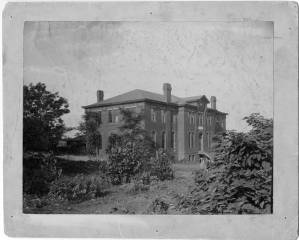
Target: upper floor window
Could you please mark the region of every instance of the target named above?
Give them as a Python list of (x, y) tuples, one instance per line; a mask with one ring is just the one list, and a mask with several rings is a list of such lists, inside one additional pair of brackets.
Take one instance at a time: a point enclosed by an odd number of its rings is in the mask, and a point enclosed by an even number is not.
[(112, 123), (112, 110), (108, 110), (108, 122), (111, 123)]
[(203, 126), (203, 115), (201, 114), (199, 114), (199, 126)]
[(176, 116), (173, 112), (172, 117), (172, 122), (175, 126), (177, 123), (177, 114)]
[(114, 122), (117, 123), (119, 122), (120, 118), (120, 116), (119, 115), (115, 115)]
[(165, 149), (166, 149), (166, 133), (164, 132), (162, 132), (162, 148)]
[(193, 132), (189, 132), (189, 147), (190, 149), (194, 147), (194, 133)]
[(162, 123), (165, 123), (166, 122), (166, 118), (165, 111), (163, 110), (161, 110), (161, 117)]
[(153, 109), (151, 109), (151, 120), (155, 122), (156, 122), (156, 111)]

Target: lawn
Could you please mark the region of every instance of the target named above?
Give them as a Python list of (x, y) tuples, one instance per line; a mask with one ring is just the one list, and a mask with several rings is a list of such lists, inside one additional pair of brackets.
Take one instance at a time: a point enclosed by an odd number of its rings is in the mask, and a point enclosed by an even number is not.
[(61, 213), (76, 214), (149, 214), (154, 213), (153, 210), (152, 204), (156, 199), (156, 202), (163, 202), (167, 204), (167, 214), (181, 214), (174, 207), (178, 201), (178, 197), (186, 194), (190, 187), (194, 186), (193, 173), (194, 171), (199, 169), (201, 165), (194, 163), (177, 163), (173, 165), (175, 176), (173, 180), (159, 181), (152, 182), (147, 189), (140, 191), (132, 191), (133, 185), (132, 183), (109, 187), (103, 196), (90, 200), (78, 203), (73, 202), (61, 201), (49, 202), (38, 207), (32, 207), (28, 206), (24, 207), (24, 213), (46, 213), (57, 214)]

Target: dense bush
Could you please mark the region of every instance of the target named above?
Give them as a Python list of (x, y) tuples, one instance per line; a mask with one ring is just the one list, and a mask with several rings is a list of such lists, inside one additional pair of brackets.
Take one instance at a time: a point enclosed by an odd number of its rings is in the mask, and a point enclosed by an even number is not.
[(200, 171), (195, 174), (195, 181), (197, 186), (192, 190), (188, 196), (182, 197), (178, 205), (181, 210), (187, 213), (214, 214), (224, 213), (245, 214), (272, 213), (272, 176), (273, 154), (273, 123), (272, 119), (266, 119), (258, 114), (253, 114), (248, 117), (244, 118), (252, 128), (251, 132), (245, 133), (229, 132), (219, 137), (215, 151), (215, 160), (208, 166), (207, 170)]
[(142, 128), (141, 123), (142, 119), (142, 115), (136, 115), (132, 112), (128, 110), (121, 110), (123, 117), (123, 124), (120, 128), (120, 134), (112, 134), (109, 138), (109, 144), (107, 150), (108, 158), (108, 173), (111, 178), (111, 182), (114, 184), (128, 183), (133, 178), (137, 175), (141, 175), (150, 169), (150, 159), (155, 155), (155, 150), (153, 142)]
[(80, 174), (74, 177), (63, 177), (59, 179), (52, 184), (50, 189), (49, 196), (55, 199), (73, 201), (82, 201), (91, 199), (102, 195), (105, 191), (105, 189), (109, 184), (103, 176), (99, 175), (95, 176), (96, 175), (88, 175)]
[(147, 213), (150, 214), (167, 214), (168, 210), (170, 206), (168, 202), (165, 200), (161, 198), (156, 198), (150, 205), (147, 210)]
[(100, 169), (105, 171), (107, 167), (107, 163), (103, 161), (76, 161), (68, 160), (57, 157), (57, 161), (56, 165), (58, 169), (59, 168), (62, 169), (63, 175), (74, 176), (80, 174), (90, 174), (97, 173)]
[(23, 192), (29, 194), (35, 194), (39, 196), (49, 193), (50, 184), (61, 175), (61, 171), (56, 165), (56, 160), (52, 154), (40, 153), (32, 152), (24, 153), (23, 160)]
[(154, 176), (158, 178), (158, 179), (162, 181), (166, 180), (170, 180), (174, 178), (174, 171), (172, 167), (172, 165), (174, 161), (174, 157), (162, 150), (158, 150), (155, 158), (151, 158), (150, 176)]

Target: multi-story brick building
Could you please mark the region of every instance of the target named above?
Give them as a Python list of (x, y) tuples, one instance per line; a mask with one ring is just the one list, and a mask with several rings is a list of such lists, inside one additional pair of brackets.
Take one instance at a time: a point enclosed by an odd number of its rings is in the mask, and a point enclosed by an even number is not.
[[(85, 111), (95, 111), (99, 113), (101, 120), (100, 130), (102, 141), (100, 148), (100, 155), (105, 158), (105, 152), (110, 134), (118, 131), (118, 128), (121, 124), (121, 118), (120, 109), (130, 109), (138, 113), (143, 112), (144, 116), (142, 125), (152, 137), (158, 146), (174, 153), (178, 160), (188, 159), (195, 160), (198, 152), (211, 152), (211, 147), (212, 137), (217, 133), (226, 130), (226, 113), (221, 112), (216, 109), (216, 97), (212, 96), (209, 101), (205, 95), (183, 98), (177, 97), (171, 94), (171, 86), (168, 82), (163, 85), (163, 95), (147, 91), (137, 89), (108, 99), (104, 100), (104, 92), (100, 90), (97, 93), (97, 102), (91, 105), (84, 106)], [(211, 102), (211, 107), (206, 106)]]

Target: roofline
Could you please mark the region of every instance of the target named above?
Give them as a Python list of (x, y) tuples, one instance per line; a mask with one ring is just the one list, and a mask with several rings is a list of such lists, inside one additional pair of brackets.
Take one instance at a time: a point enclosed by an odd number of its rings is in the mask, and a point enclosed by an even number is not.
[(208, 111), (216, 112), (223, 115), (228, 115), (228, 113), (222, 112), (216, 109), (211, 108), (207, 108), (207, 112)]
[(200, 96), (202, 97), (195, 99), (187, 101), (189, 100), (185, 101), (189, 103), (196, 102), (199, 100), (203, 98), (205, 99), (207, 103), (211, 103), (210, 102), (206, 96), (204, 95)]
[(169, 105), (177, 107), (179, 105), (175, 103), (169, 103), (155, 100), (146, 98), (142, 98), (144, 99), (130, 100), (118, 102), (108, 103), (100, 103), (97, 105), (91, 104), (93, 105), (82, 106), (83, 109), (88, 109), (102, 107), (112, 106), (119, 105), (134, 103), (147, 102), (156, 103), (164, 105)]

